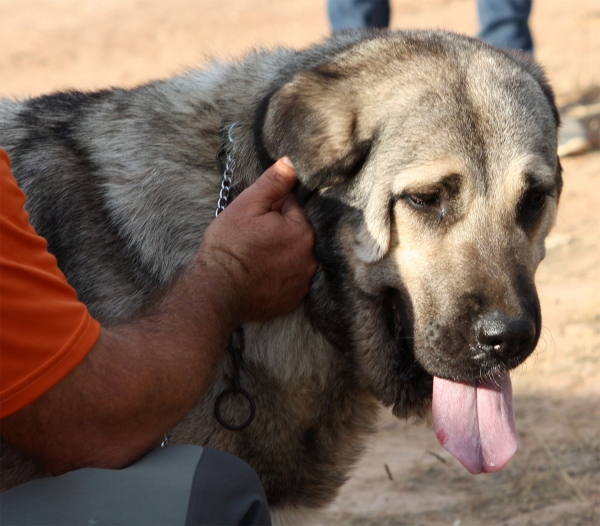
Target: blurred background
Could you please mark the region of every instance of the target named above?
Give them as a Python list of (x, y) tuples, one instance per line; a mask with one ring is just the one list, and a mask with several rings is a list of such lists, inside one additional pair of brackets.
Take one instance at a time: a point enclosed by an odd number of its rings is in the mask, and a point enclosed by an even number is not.
[[(302, 48), (323, 38), (330, 33), (325, 0), (139, 0), (0, 0), (0, 51), (0, 94), (31, 95), (67, 87), (92, 89), (114, 85), (134, 85), (147, 80), (172, 74), (185, 68), (199, 66), (210, 57), (228, 58), (238, 56), (251, 47), (283, 45)], [(596, 0), (561, 1), (557, 0), (534, 0), (530, 22), (536, 47), (536, 57), (545, 66), (558, 93), (564, 94), (600, 83), (600, 3)], [(475, 0), (391, 0), (391, 28), (442, 28), (473, 35), (479, 31)]]
[[(548, 253), (537, 274), (543, 315), (543, 335), (535, 354), (513, 376), (520, 449), (507, 468), (498, 474), (471, 476), (438, 445), (431, 428), (398, 421), (385, 412), (379, 431), (357, 470), (331, 508), (322, 516), (322, 524), (382, 525), (600, 525), (600, 149), (600, 1), (534, 0), (530, 24), (534, 39), (536, 59), (543, 65), (557, 94), (562, 113), (581, 123), (588, 134), (589, 149), (581, 154), (562, 158), (565, 183), (557, 224), (547, 243)], [(114, 86), (132, 86), (201, 66), (211, 59), (233, 60), (254, 47), (290, 46), (300, 49), (326, 37), (330, 32), (325, 0), (5, 0), (0, 0), (0, 97), (24, 98), (67, 88), (90, 90)], [(475, 0), (391, 0), (391, 28), (443, 28), (476, 36), (478, 24)]]

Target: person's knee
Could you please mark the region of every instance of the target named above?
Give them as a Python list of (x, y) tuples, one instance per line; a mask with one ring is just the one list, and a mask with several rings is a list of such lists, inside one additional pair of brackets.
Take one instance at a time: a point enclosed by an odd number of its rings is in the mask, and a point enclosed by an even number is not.
[(270, 524), (270, 519), (266, 496), (259, 478), (252, 468), (242, 460), (227, 453), (209, 448), (205, 448), (197, 467), (191, 492), (186, 524), (246, 524), (251, 525)]

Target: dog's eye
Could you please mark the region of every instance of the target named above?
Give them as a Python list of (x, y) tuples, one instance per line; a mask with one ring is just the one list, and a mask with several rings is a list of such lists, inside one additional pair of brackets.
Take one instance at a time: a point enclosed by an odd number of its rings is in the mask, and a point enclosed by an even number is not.
[(528, 207), (533, 209), (537, 209), (542, 207), (546, 199), (547, 193), (544, 189), (532, 189), (525, 195), (524, 204)]
[(406, 198), (410, 205), (418, 209), (426, 209), (436, 207), (438, 207), (440, 202), (440, 196), (436, 192), (431, 194), (408, 194)]
[(529, 203), (533, 204), (541, 202), (544, 198), (545, 197), (545, 193), (541, 191), (533, 191), (535, 192), (531, 192), (528, 196), (528, 199)]
[(518, 215), (519, 221), (526, 230), (533, 228), (541, 216), (546, 204), (548, 196), (553, 195), (546, 189), (538, 186), (531, 188), (525, 192), (520, 202)]

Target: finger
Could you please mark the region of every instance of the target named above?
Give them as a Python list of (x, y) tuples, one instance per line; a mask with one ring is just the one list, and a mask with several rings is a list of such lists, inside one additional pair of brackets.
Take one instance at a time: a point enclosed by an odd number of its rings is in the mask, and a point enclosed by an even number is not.
[(281, 210), (284, 203), (288, 198), (288, 197), (293, 194), (289, 193), (288, 194), (276, 202), (271, 206), (271, 210), (276, 212), (281, 213)]
[(241, 194), (238, 199), (242, 198), (243, 194), (247, 192), (247, 198), (252, 197), (263, 210), (263, 212), (267, 212), (271, 210), (274, 203), (276, 203), (292, 190), (296, 181), (296, 172), (289, 158), (285, 157), (278, 161), (261, 175), (258, 180)]
[(293, 220), (299, 222), (307, 222), (304, 213), (297, 200), (294, 194), (290, 194), (283, 202), (280, 211), (281, 215), (288, 219)]

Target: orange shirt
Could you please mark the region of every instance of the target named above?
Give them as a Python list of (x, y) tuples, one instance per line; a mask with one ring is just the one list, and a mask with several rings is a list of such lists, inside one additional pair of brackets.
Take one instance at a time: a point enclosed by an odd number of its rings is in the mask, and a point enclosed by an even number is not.
[(41, 396), (66, 376), (80, 363), (97, 341), (100, 333), (100, 324), (92, 318), (84, 304), (78, 301), (76, 293), (58, 267), (56, 258), (48, 252), (46, 240), (37, 234), (29, 222), (29, 215), (23, 208), (26, 198), (10, 171), (10, 162), (7, 153), (0, 149), (0, 419), (21, 409)]

